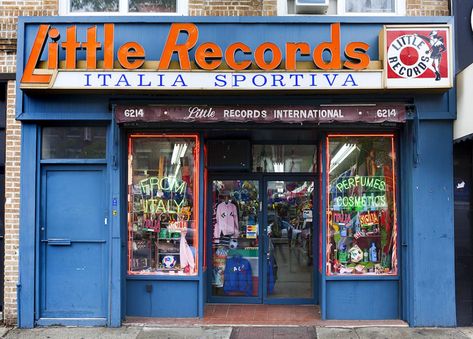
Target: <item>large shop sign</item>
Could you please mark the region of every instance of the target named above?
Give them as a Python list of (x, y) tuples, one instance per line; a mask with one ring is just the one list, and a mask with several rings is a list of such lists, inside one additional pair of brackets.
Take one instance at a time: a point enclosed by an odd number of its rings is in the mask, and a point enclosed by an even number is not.
[(290, 123), (319, 123), (342, 122), (365, 122), (370, 123), (393, 122), (404, 122), (406, 118), (406, 105), (397, 103), (385, 103), (381, 104), (310, 105), (280, 105), (276, 106), (266, 105), (213, 106), (205, 105), (182, 105), (176, 106), (154, 105), (117, 105), (114, 110), (117, 123), (138, 122), (188, 122), (201, 123), (224, 122), (244, 122), (267, 123), (275, 122)]
[(282, 44), (264, 42), (252, 48), (247, 44), (237, 41), (225, 44), (199, 40), (199, 27), (192, 23), (172, 23), (163, 46), (159, 46), (160, 60), (148, 60), (152, 46), (145, 46), (137, 40), (116, 44), (115, 24), (107, 23), (101, 25), (83, 26), (71, 25), (62, 30), (48, 23), (39, 25), (32, 45), (25, 58), (26, 62), (21, 80), (21, 88), (107, 90), (292, 90), (345, 90), (399, 88), (450, 88), (452, 84), (450, 26), (385, 26), (380, 34), (380, 62), (371, 61), (368, 51), (372, 47), (365, 42), (353, 41), (342, 44), (341, 25), (336, 23), (330, 25), (330, 40), (321, 42), (286, 42)]

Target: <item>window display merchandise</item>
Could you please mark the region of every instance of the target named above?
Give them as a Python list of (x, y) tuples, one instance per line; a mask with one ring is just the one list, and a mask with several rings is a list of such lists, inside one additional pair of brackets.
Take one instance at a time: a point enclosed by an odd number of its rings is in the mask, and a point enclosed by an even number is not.
[(212, 267), (213, 271), (212, 278), (212, 296), (258, 296), (258, 274), (259, 240), (258, 236), (259, 220), (259, 190), (258, 181), (246, 180), (213, 180), (212, 185)]
[(197, 183), (199, 143), (196, 136), (131, 135), (129, 139), (128, 182), (129, 187), (128, 198), (128, 255), (129, 259), (128, 274), (172, 274), (193, 275), (197, 274), (197, 243), (198, 234), (197, 230), (198, 220), (196, 212), (198, 192)]
[(328, 187), (328, 195), (329, 207), (327, 215), (327, 275), (371, 275), (393, 275), (397, 274), (397, 240), (395, 162), (394, 135), (377, 135), (373, 136), (355, 135), (331, 135), (327, 137)]

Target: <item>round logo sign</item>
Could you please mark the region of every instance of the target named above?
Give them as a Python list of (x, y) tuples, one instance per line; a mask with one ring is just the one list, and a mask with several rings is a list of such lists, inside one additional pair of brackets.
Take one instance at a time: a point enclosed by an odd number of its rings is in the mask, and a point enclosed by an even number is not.
[(433, 60), (430, 56), (431, 52), (429, 45), (416, 34), (410, 34), (397, 37), (391, 44), (388, 49), (388, 55), (387, 62), (394, 73), (403, 78), (416, 78), (423, 74), (428, 69), (432, 67)]

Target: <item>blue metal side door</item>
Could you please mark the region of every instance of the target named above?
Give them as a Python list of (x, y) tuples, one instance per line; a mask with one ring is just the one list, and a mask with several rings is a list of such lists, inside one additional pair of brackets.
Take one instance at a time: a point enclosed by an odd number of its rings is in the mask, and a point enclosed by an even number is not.
[(106, 204), (106, 166), (84, 165), (54, 166), (50, 165), (42, 168), (40, 221), (39, 230), (40, 247), (39, 278), (39, 318), (37, 323), (41, 325), (56, 324), (75, 324), (81, 320), (92, 325), (105, 325), (107, 316), (108, 246), (108, 228)]

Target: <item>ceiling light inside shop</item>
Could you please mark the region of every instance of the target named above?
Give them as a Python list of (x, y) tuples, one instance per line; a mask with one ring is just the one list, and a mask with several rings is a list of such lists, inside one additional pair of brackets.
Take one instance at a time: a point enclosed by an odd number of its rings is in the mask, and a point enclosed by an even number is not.
[(334, 170), (357, 148), (358, 147), (354, 144), (347, 144), (345, 143), (339, 150), (331, 160), (330, 163), (330, 174)]

